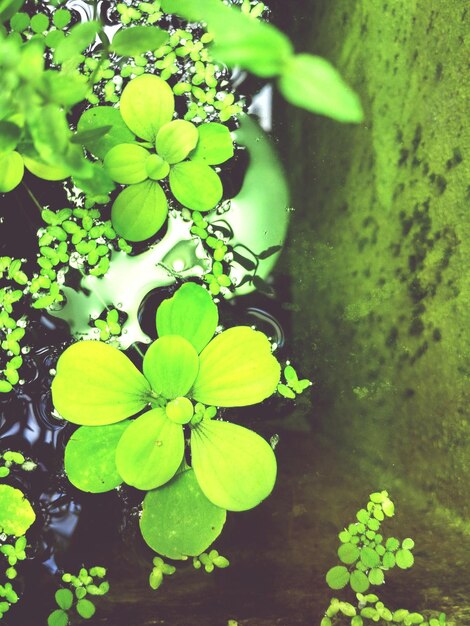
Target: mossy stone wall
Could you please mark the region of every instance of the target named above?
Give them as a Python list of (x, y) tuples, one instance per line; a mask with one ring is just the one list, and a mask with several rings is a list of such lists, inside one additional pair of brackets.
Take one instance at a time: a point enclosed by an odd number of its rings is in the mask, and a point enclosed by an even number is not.
[(370, 469), (372, 487), (383, 475), (432, 494), (442, 506), (467, 517), (470, 512), (470, 238), (470, 8), (459, 0), (388, 0), (294, 2), (291, 12), (279, 4), (276, 13), (277, 23), (295, 39), (297, 50), (319, 54), (331, 60), (360, 95), (365, 109), (365, 122), (357, 127), (344, 125), (294, 109), (279, 102), (277, 126), (282, 134), (281, 148), (293, 193), (293, 217), (289, 249), (283, 260), (292, 277), (296, 350), (304, 371), (315, 374), (313, 421), (357, 456), (363, 469)]

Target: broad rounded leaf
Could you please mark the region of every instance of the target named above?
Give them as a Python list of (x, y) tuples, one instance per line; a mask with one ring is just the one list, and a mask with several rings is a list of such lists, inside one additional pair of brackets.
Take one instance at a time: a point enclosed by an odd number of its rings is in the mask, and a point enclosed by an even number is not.
[(338, 556), (341, 561), (346, 564), (351, 564), (356, 562), (359, 557), (360, 552), (358, 548), (355, 544), (351, 543), (344, 543), (339, 547), (338, 552)]
[(57, 604), (61, 609), (65, 610), (69, 610), (72, 606), (74, 599), (73, 592), (69, 589), (59, 589), (55, 594), (55, 599)]
[(66, 612), (61, 609), (56, 609), (48, 616), (48, 620), (47, 622), (48, 626), (68, 626), (69, 622), (68, 616)]
[(183, 337), (175, 335), (166, 335), (153, 342), (145, 354), (143, 362), (143, 372), (155, 392), (170, 400), (186, 395), (194, 382), (198, 372), (199, 365), (197, 353), (193, 345)]
[(55, 181), (63, 180), (67, 178), (71, 175), (71, 171), (69, 167), (57, 165), (51, 166), (39, 160), (31, 158), (23, 154), (24, 165), (32, 174), (44, 180)]
[(368, 568), (374, 568), (378, 566), (380, 562), (380, 558), (377, 552), (373, 549), (365, 545), (360, 552), (360, 559), (363, 564)]
[(130, 81), (121, 94), (120, 108), (123, 119), (129, 128), (140, 138), (153, 142), (160, 128), (171, 120), (174, 112), (174, 98), (172, 90), (166, 82), (157, 76), (149, 74), (145, 74)]
[(125, 188), (117, 197), (112, 207), (111, 220), (114, 228), (121, 237), (133, 242), (142, 241), (155, 235), (165, 222), (168, 214), (168, 204), (164, 191), (157, 182), (148, 180)]
[(350, 585), (353, 590), (357, 593), (364, 593), (370, 587), (369, 581), (367, 577), (363, 572), (358, 570), (354, 570), (350, 576)]
[(132, 422), (120, 439), (116, 452), (116, 463), (119, 473), (127, 484), (142, 490), (150, 490), (165, 484), (173, 477), (181, 463), (184, 451), (184, 436), (182, 426), (171, 421), (167, 418), (164, 409), (156, 408), (145, 413)]
[(22, 491), (7, 485), (2, 484), (0, 487), (0, 533), (19, 537), (25, 534), (36, 519), (34, 511)]
[(412, 567), (414, 563), (414, 557), (411, 551), (407, 549), (400, 549), (395, 553), (396, 564), (399, 568), (403, 569), (407, 569)]
[(198, 160), (175, 164), (171, 169), (169, 180), (171, 190), (176, 199), (184, 206), (193, 210), (204, 212), (213, 209), (221, 200), (223, 193), (223, 188), (222, 183), (217, 173), (207, 164)]
[(191, 159), (201, 159), (210, 165), (215, 165), (223, 163), (231, 158), (234, 153), (233, 141), (228, 127), (220, 123), (210, 122), (199, 126), (197, 130), (199, 137), (197, 145), (195, 149), (190, 156)]
[(214, 335), (218, 322), (218, 310), (208, 291), (201, 286), (194, 283), (189, 282), (182, 285), (171, 298), (164, 300), (157, 309), (156, 318), (156, 326), (159, 337), (167, 335), (180, 335), (189, 341), (194, 347), (198, 353), (205, 347)]
[(326, 575), (326, 582), (330, 588), (336, 590), (344, 588), (349, 582), (350, 575), (346, 567), (342, 566), (335, 566), (328, 571)]
[(66, 446), (64, 459), (65, 469), (68, 478), (73, 485), (82, 491), (94, 493), (100, 493), (112, 490), (123, 482), (117, 470), (115, 458), (116, 448), (123, 433), (130, 424), (129, 419), (115, 424), (102, 426), (83, 426), (74, 432)]
[(0, 192), (5, 193), (11, 191), (19, 185), (24, 175), (24, 165), (22, 157), (15, 151), (13, 151), (0, 156)]
[(123, 119), (119, 110), (110, 106), (98, 106), (87, 109), (81, 116), (77, 125), (77, 131), (81, 133), (95, 130), (107, 126), (111, 126), (111, 129), (104, 135), (98, 138), (86, 141), (84, 144), (87, 149), (96, 156), (103, 160), (110, 149), (119, 144), (132, 142), (135, 137), (125, 124)]
[(372, 585), (380, 585), (384, 583), (384, 574), (382, 569), (378, 568), (374, 568), (369, 571), (368, 577), (369, 581)]
[(200, 355), (199, 373), (190, 396), (204, 404), (227, 407), (244, 406), (259, 403), (273, 394), (279, 381), (280, 375), (280, 366), (277, 360), (271, 353), (271, 346), (265, 334), (249, 327), (239, 326), (227, 330), (216, 336), (203, 351)]
[(191, 122), (183, 120), (174, 120), (162, 126), (158, 132), (156, 139), (156, 150), (163, 159), (171, 165), (183, 161), (195, 147), (198, 141), (198, 130)]
[(142, 516), (140, 520), (140, 528), (144, 539), (151, 548), (163, 556), (173, 559), (184, 559), (189, 556), (197, 556), (206, 550), (220, 534), (226, 519), (226, 511), (216, 506), (208, 500), (200, 488), (192, 469), (188, 469), (178, 474), (169, 482), (158, 489), (149, 492), (144, 499)]
[(150, 388), (149, 384), (129, 359), (117, 349), (107, 344), (97, 341), (80, 341), (67, 348), (58, 360), (57, 373), (52, 383), (52, 397), (56, 410), (68, 421), (82, 425), (103, 425), (118, 422), (137, 413), (147, 405)]
[(341, 122), (361, 122), (363, 118), (363, 113), (360, 101), (355, 92), (348, 86), (339, 73), (328, 61), (320, 57), (307, 54), (301, 54), (292, 57), (286, 64), (279, 81), (280, 91), (289, 102), (312, 112), (327, 116)]
[(191, 445), (192, 465), (201, 488), (209, 500), (221, 508), (233, 511), (242, 511), (255, 507), (270, 494), (275, 484), (277, 469), (276, 457), (268, 442), (251, 430), (231, 423), (214, 420), (203, 420), (191, 431)]
[(90, 619), (95, 613), (96, 609), (94, 603), (87, 599), (81, 599), (77, 601), (76, 609), (78, 614), (85, 619)]
[(111, 46), (112, 51), (121, 56), (135, 56), (155, 50), (164, 44), (169, 39), (169, 34), (155, 26), (149, 26), (139, 25), (126, 28), (122, 28), (114, 35)]
[(135, 144), (120, 144), (112, 148), (106, 155), (104, 161), (104, 167), (111, 179), (120, 184), (133, 184), (145, 181), (148, 177), (146, 166), (146, 162), (150, 155), (149, 151), (143, 147)]

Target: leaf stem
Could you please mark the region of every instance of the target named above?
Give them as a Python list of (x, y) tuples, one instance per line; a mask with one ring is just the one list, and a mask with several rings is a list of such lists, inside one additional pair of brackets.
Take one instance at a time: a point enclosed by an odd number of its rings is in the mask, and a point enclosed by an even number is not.
[(33, 202), (42, 214), (42, 212), (44, 207), (42, 206), (36, 197), (23, 180), (22, 183), (23, 186), (26, 190)]

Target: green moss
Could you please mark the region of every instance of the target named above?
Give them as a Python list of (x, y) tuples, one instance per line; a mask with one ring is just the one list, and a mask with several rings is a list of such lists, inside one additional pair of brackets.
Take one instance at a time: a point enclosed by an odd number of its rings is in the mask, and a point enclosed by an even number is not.
[[(298, 46), (329, 58), (361, 96), (367, 119), (360, 127), (343, 126), (290, 109), (280, 115), (295, 139), (286, 150), (296, 211), (291, 233), (290, 253), (285, 260), (296, 279), (292, 284), (295, 313), (296, 350), (303, 353), (302, 368), (310, 372), (314, 366), (318, 402), (324, 431), (359, 449), (364, 468), (403, 477), (435, 496), (438, 502), (467, 516), (469, 512), (470, 457), (468, 396), (470, 365), (468, 260), (470, 256), (470, 227), (468, 201), (470, 131), (468, 125), (468, 85), (462, 78), (468, 73), (464, 42), (468, 38), (470, 13), (454, 0), (435, 6), (418, 0), (408, 3), (356, 3), (349, 0), (334, 6), (326, 2), (315, 3), (308, 22), (293, 23), (290, 31), (298, 30)], [(301, 163), (298, 154), (307, 155)]]

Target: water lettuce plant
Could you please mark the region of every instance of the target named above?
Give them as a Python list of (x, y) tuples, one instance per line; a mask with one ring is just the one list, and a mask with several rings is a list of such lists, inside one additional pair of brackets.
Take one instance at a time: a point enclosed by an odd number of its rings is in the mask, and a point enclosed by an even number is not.
[[(123, 91), (120, 102), (120, 112), (124, 127), (114, 112), (104, 110), (85, 112), (78, 126), (84, 132), (90, 132), (105, 121), (112, 122), (111, 128), (104, 136), (104, 145), (98, 137), (87, 146), (98, 155), (104, 155), (104, 169), (114, 182), (128, 186), (119, 193), (112, 206), (111, 220), (117, 233), (129, 241), (142, 241), (154, 235), (164, 224), (168, 211), (168, 201), (164, 190), (159, 182), (167, 178), (172, 194), (181, 205), (197, 211), (207, 211), (213, 209), (222, 198), (223, 188), (220, 178), (211, 166), (220, 164), (233, 157), (233, 143), (228, 128), (222, 124), (213, 122), (197, 127), (189, 121), (174, 119), (175, 105), (173, 93), (167, 82), (152, 74), (145, 74), (130, 81)], [(141, 140), (135, 142), (135, 136)]]
[[(280, 376), (280, 368), (265, 334), (245, 326), (230, 328), (214, 336), (218, 323), (218, 310), (207, 290), (194, 283), (185, 283), (172, 297), (161, 304), (156, 313), (157, 339), (149, 346), (143, 360), (143, 373), (118, 349), (98, 341), (80, 341), (67, 348), (58, 360), (57, 373), (52, 384), (52, 397), (56, 409), (66, 420), (82, 426), (71, 437), (65, 451), (65, 468), (70, 481), (83, 490), (97, 492), (111, 490), (123, 482), (150, 493), (144, 502), (143, 529), (152, 515), (149, 509), (159, 508), (163, 499), (176, 493), (182, 507), (188, 505), (185, 495), (191, 494), (190, 508), (205, 528), (213, 513), (219, 520), (220, 531), (225, 519), (225, 510), (240, 511), (255, 507), (272, 492), (276, 476), (276, 460), (271, 446), (259, 435), (239, 425), (215, 419), (212, 412), (194, 410), (194, 403), (223, 407), (243, 407), (261, 402), (275, 392)], [(191, 462), (192, 469), (185, 465), (185, 426), (189, 427)], [(195, 556), (204, 550), (205, 546), (190, 555)], [(166, 492), (157, 489), (168, 484)], [(196, 500), (201, 514), (196, 515)], [(143, 411), (136, 419), (128, 419)]]

